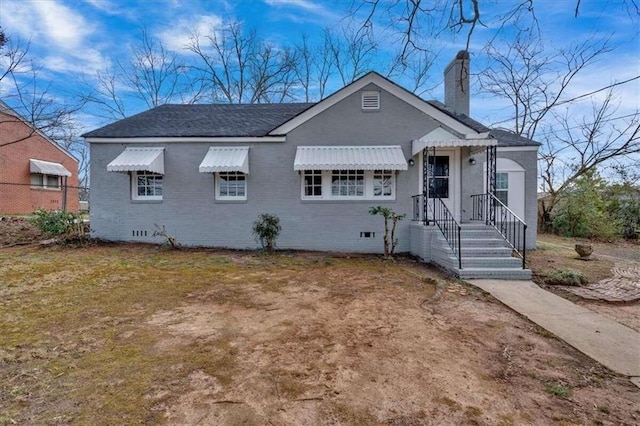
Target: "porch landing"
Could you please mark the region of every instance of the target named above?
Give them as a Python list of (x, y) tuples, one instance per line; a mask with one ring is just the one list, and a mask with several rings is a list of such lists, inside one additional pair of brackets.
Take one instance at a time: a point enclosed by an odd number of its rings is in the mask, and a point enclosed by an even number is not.
[(426, 262), (435, 263), (461, 279), (490, 279), (531, 280), (531, 270), (522, 268), (522, 260), (512, 256), (512, 250), (496, 229), (483, 223), (469, 223), (461, 224), (460, 246), (462, 268), (461, 269), (458, 259), (440, 231), (436, 226), (414, 223), (410, 225), (411, 245), (411, 253), (421, 258)]

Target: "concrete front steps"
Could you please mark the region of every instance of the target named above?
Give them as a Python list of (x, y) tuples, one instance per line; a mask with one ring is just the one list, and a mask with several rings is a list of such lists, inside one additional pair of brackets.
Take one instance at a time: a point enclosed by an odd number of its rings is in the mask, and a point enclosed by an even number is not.
[(521, 280), (530, 280), (532, 275), (530, 269), (522, 269), (522, 260), (512, 256), (512, 250), (495, 228), (482, 224), (461, 224), (461, 239), (462, 269), (459, 268), (458, 260), (444, 237), (439, 233), (433, 245), (433, 261), (451, 272), (461, 279), (471, 279), (475, 278)]

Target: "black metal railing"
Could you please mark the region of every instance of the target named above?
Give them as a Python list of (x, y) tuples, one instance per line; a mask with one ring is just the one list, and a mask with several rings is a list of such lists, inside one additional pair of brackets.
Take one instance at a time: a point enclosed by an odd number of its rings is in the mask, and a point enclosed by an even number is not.
[(461, 245), (461, 227), (445, 204), (441, 198), (437, 197), (432, 199), (434, 203), (428, 203), (432, 208), (433, 220), (438, 227), (456, 256), (458, 261), (458, 268), (462, 270)]
[(472, 220), (484, 220), (485, 224), (493, 226), (503, 237), (522, 261), (522, 268), (526, 269), (526, 233), (527, 227), (526, 223), (522, 220), (497, 198), (492, 193), (472, 195)]
[(428, 223), (428, 219), (427, 214), (424, 194), (418, 194), (412, 196), (413, 213), (412, 220), (414, 221), (421, 222), (425, 225), (429, 224)]
[(425, 226), (432, 222), (438, 227), (447, 242), (451, 248), (458, 261), (458, 268), (462, 270), (461, 247), (461, 227), (440, 197), (436, 197), (427, 200), (424, 194), (412, 195), (413, 205), (413, 220), (422, 222)]

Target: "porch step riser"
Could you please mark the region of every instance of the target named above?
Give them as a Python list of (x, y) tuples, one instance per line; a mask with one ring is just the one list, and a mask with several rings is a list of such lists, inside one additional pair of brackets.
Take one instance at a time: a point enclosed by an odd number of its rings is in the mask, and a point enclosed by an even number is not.
[(471, 269), (453, 270), (460, 279), (494, 279), (517, 280), (530, 280), (532, 276), (531, 270), (525, 269), (477, 269), (469, 268)]
[(462, 252), (462, 258), (495, 257), (511, 257), (512, 249), (504, 247), (487, 247), (465, 248), (463, 245)]
[(482, 238), (461, 238), (461, 245), (463, 248), (472, 248), (493, 247), (491, 248), (500, 247), (506, 247), (506, 243), (503, 239), (491, 238), (484, 239)]
[(522, 269), (522, 259), (512, 257), (512, 250), (494, 228), (481, 224), (464, 224), (461, 229), (462, 269), (459, 269), (459, 264), (457, 259), (443, 236), (439, 235), (432, 249), (432, 261), (462, 279), (498, 279), (531, 280), (531, 271), (527, 269)]
[(461, 230), (461, 238), (501, 238), (498, 232), (494, 230)]
[(462, 257), (462, 264), (463, 268), (492, 268), (496, 269), (501, 268), (516, 268), (522, 265), (522, 261), (519, 259), (511, 257), (501, 258), (466, 258)]

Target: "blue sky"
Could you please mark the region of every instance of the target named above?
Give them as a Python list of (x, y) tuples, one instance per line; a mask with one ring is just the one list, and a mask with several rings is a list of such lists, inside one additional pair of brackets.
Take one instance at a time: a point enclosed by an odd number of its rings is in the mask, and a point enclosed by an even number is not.
[[(139, 36), (142, 28), (180, 54), (187, 54), (182, 48), (192, 30), (205, 31), (229, 18), (240, 19), (246, 26), (255, 27), (260, 36), (279, 46), (297, 42), (303, 32), (313, 39), (321, 36), (324, 27), (338, 28), (346, 23), (352, 1), (288, 0), (158, 0), (140, 1), (104, 0), (0, 0), (0, 25), (13, 40), (31, 41), (30, 54), (40, 69), (40, 78), (51, 83), (52, 90), (60, 97), (69, 96), (81, 74), (90, 79), (96, 72), (111, 69), (117, 60), (126, 61), (129, 56), (129, 49)], [(574, 18), (575, 0), (538, 0), (533, 3), (544, 35), (544, 46), (550, 48), (561, 48), (572, 42), (584, 39), (593, 33), (608, 34), (615, 49), (573, 82), (565, 97), (577, 96), (616, 82), (640, 75), (640, 50), (637, 15), (633, 20), (616, 2), (600, 1), (582, 1), (579, 18)], [(447, 34), (428, 42), (441, 53), (433, 68), (435, 87), (423, 97), (442, 99), (441, 73), (444, 67), (457, 51), (464, 47), (464, 36)], [(487, 0), (482, 2), (485, 26), (477, 29), (470, 47), (472, 61), (482, 62), (481, 48), (497, 31), (495, 16), (505, 12), (506, 1)], [(488, 124), (511, 115), (508, 103), (477, 94), (478, 87), (472, 88), (472, 115)], [(618, 116), (639, 109), (640, 79), (621, 87), (618, 92), (621, 103)], [(374, 22), (383, 40), (382, 47), (391, 49), (397, 41), (384, 18)], [(83, 117), (82, 127), (89, 130), (99, 122), (88, 111)], [(586, 111), (589, 107), (589, 98), (582, 102)], [(403, 85), (401, 77), (397, 82)]]

